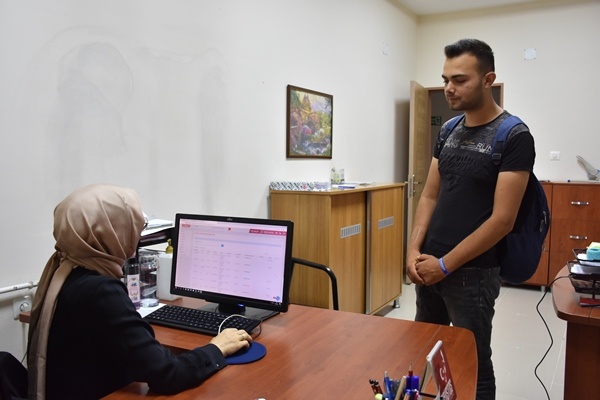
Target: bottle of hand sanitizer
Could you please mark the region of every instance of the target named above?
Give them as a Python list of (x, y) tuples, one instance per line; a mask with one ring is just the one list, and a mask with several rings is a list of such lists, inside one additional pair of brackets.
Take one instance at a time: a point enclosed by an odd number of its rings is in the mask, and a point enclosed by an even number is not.
[(159, 268), (157, 274), (158, 287), (157, 292), (159, 299), (170, 301), (174, 300), (180, 297), (170, 293), (171, 275), (172, 268), (173, 248), (171, 245), (171, 239), (168, 239), (168, 244), (165, 252), (159, 255)]

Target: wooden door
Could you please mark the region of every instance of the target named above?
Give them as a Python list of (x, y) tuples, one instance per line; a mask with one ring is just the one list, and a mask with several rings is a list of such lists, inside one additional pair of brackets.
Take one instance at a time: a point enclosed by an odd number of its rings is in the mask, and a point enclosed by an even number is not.
[(430, 125), (431, 117), (429, 89), (423, 87), (415, 81), (411, 81), (410, 119), (409, 134), (409, 164), (408, 168), (407, 203), (408, 210), (407, 223), (407, 233), (406, 238), (409, 239), (412, 231), (412, 225), (415, 211), (419, 201), (428, 172), (431, 159), (431, 151), (432, 147), (431, 138), (431, 130)]

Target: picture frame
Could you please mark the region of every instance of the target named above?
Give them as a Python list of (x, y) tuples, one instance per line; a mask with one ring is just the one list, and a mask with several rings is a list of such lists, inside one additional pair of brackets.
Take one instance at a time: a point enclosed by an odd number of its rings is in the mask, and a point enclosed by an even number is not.
[(332, 146), (333, 96), (331, 95), (291, 85), (287, 85), (287, 103), (286, 158), (309, 158), (332, 159)]

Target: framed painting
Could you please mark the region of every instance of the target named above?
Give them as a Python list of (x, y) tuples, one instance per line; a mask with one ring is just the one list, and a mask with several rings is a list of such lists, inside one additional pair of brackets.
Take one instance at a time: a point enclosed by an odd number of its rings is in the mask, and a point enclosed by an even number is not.
[(315, 91), (294, 86), (288, 84), (287, 89), (287, 126), (286, 139), (287, 158), (315, 158), (332, 159), (332, 128), (333, 96)]

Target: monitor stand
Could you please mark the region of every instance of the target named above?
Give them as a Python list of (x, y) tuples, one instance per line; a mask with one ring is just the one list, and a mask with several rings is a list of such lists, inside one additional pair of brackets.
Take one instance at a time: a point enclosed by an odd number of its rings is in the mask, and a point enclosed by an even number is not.
[(199, 309), (212, 312), (217, 312), (222, 313), (228, 315), (239, 314), (251, 319), (259, 320), (263, 321), (276, 315), (280, 313), (276, 311), (267, 310), (251, 307), (247, 307), (243, 305), (220, 304), (214, 303), (209, 303), (199, 308)]

